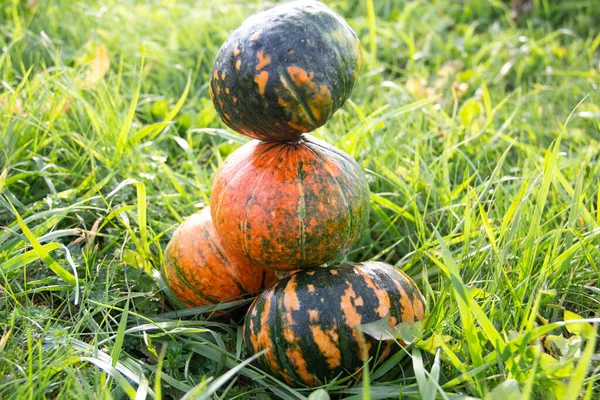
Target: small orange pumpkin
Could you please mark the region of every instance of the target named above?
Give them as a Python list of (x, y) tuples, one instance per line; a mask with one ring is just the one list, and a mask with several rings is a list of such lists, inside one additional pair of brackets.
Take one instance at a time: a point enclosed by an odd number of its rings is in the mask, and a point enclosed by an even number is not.
[(268, 287), (277, 280), (274, 272), (255, 266), (248, 261), (232, 253), (227, 245), (221, 239), (215, 230), (213, 225), (209, 207), (189, 217), (177, 228), (165, 251), (165, 279), (172, 293), (186, 306), (191, 307), (214, 304), (237, 298), (260, 291)]

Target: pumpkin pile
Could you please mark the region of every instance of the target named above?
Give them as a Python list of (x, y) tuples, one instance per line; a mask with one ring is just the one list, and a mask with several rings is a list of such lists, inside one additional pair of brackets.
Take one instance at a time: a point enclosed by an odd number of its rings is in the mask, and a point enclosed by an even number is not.
[[(317, 385), (359, 370), (368, 358), (382, 358), (390, 353), (393, 344), (378, 341), (357, 329), (359, 325), (388, 318), (391, 328), (402, 322), (412, 323), (424, 317), (424, 300), (415, 283), (406, 275), (389, 265), (376, 262), (323, 266), (344, 253), (357, 241), (367, 226), (369, 214), (369, 188), (362, 169), (348, 154), (308, 134), (325, 123), (347, 100), (357, 79), (362, 60), (358, 38), (346, 22), (322, 3), (315, 1), (298, 1), (278, 6), (250, 17), (228, 37), (218, 53), (211, 75), (209, 91), (218, 114), (230, 128), (253, 139), (230, 155), (216, 174), (210, 201), (211, 207), (187, 219), (176, 231), (166, 250), (166, 280), (172, 292), (187, 306), (213, 304), (263, 290), (246, 313), (243, 331), (245, 348), (249, 355), (268, 350), (257, 362), (262, 369), (290, 385)], [(293, 271), (277, 283), (277, 273)]]

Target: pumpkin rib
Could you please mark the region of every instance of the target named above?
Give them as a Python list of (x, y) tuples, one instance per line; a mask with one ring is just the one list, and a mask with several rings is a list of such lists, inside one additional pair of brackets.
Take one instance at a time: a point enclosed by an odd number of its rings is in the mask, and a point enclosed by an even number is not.
[[(246, 165), (250, 165), (254, 163), (257, 159), (278, 145), (278, 143), (274, 142), (269, 146), (265, 146), (265, 149), (264, 149), (253, 157)], [(217, 200), (217, 205), (215, 209), (215, 214), (213, 215), (218, 215), (221, 205), (226, 193), (231, 187), (230, 185), (227, 185)], [(237, 175), (245, 169), (240, 167), (239, 169), (235, 170), (233, 174), (231, 175), (230, 179), (233, 179)]]
[[(193, 295), (202, 300), (202, 304), (197, 305), (205, 305), (214, 303), (212, 300), (201, 294), (196, 292), (194, 289), (189, 286), (187, 279), (182, 279), (182, 277), (179, 273), (178, 269), (170, 268), (165, 268), (165, 275), (167, 282), (172, 282), (169, 286), (169, 288), (173, 294), (179, 299), (179, 296), (175, 293), (179, 290), (175, 290), (175, 285), (179, 284), (184, 288), (190, 291)], [(188, 298), (182, 298), (179, 300), (187, 306), (191, 306)], [(171, 276), (171, 278), (168, 277)]]
[[(374, 310), (380, 318), (384, 318), (388, 315), (395, 318), (392, 314), (390, 309), (391, 307), (391, 300), (389, 295), (385, 289), (381, 287), (371, 275), (365, 271), (361, 270), (357, 270), (358, 274), (362, 277), (366, 286), (372, 289), (377, 299), (378, 303), (378, 307)], [(387, 307), (388, 309), (386, 313), (383, 312), (382, 307)], [(384, 304), (381, 303), (383, 299)]]
[[(244, 330), (247, 326), (250, 332), (248, 336), (244, 335), (244, 339), (248, 344), (248, 337), (252, 346), (253, 335), (259, 346), (265, 338), (264, 345), (268, 350), (264, 357), (258, 360), (259, 364), (262, 364), (272, 371), (274, 375), (283, 379), (290, 385), (292, 382), (289, 376), (285, 374), (285, 370), (282, 365), (277, 353), (275, 350), (278, 346), (274, 346), (273, 334), (273, 329), (269, 321), (273, 312), (272, 308), (274, 303), (269, 296), (270, 290), (267, 290), (255, 299), (251, 307), (257, 305), (257, 311), (262, 304), (262, 312), (256, 313), (254, 321), (252, 321), (252, 316), (249, 312), (245, 320)], [(263, 315), (266, 315), (265, 326), (263, 326)], [(265, 299), (264, 303), (259, 301)], [(253, 326), (258, 328), (252, 330)], [(263, 336), (263, 328), (265, 330)]]
[(384, 263), (378, 262), (372, 262), (371, 265), (382, 274), (388, 275), (392, 274), (390, 268), (393, 268), (394, 272), (402, 276), (405, 279), (397, 280), (393, 280), (396, 290), (400, 295), (399, 302), (400, 318), (402, 321), (409, 319), (409, 315), (412, 315), (412, 320), (416, 321), (423, 318), (424, 312), (424, 308), (422, 307), (425, 301), (416, 285), (406, 273)]
[[(219, 209), (220, 211), (221, 206), (226, 194), (230, 187), (229, 188), (229, 184), (220, 194), (219, 198), (217, 199), (216, 200), (215, 214), (213, 215), (218, 215)], [(211, 200), (210, 201), (211, 209), (213, 205)], [(236, 175), (238, 172), (237, 170), (232, 177)], [(213, 189), (213, 192), (211, 192), (211, 198), (210, 198), (212, 201), (212, 194), (214, 191)], [(214, 188), (214, 184), (213, 183), (213, 188)]]
[(207, 235), (207, 239), (214, 247), (217, 253), (223, 262), (224, 265), (226, 265), (226, 270), (229, 276), (234, 282), (240, 291), (242, 296), (249, 293), (244, 287), (238, 276), (232, 269), (232, 265), (229, 261), (225, 256), (223, 250), (219, 245), (213, 238), (212, 235)]
[[(316, 159), (320, 161), (323, 166), (325, 171), (329, 172), (329, 176), (334, 183), (340, 193), (348, 214), (350, 216), (352, 216), (353, 212), (352, 208), (350, 207), (348, 199), (345, 194), (339, 181), (334, 174), (330, 172), (325, 159), (322, 155), (315, 151), (309, 146), (305, 147), (315, 155)], [(349, 217), (347, 220), (348, 229), (347, 230), (345, 243), (347, 244), (351, 242), (353, 225), (353, 218)]]
[(358, 343), (355, 342), (351, 336), (343, 334), (348, 328), (345, 321), (345, 317), (341, 311), (341, 307), (339, 316), (336, 321), (337, 322), (336, 327), (338, 334), (338, 346), (342, 354), (340, 362), (341, 365), (344, 370), (352, 372), (350, 367), (352, 366), (353, 362), (354, 355), (359, 352), (359, 348)]
[[(343, 272), (340, 267), (334, 266), (326, 270), (331, 274), (332, 286), (336, 286), (334, 283), (337, 279), (339, 282), (336, 289), (331, 289), (328, 294), (332, 299), (336, 299), (338, 306), (335, 307), (336, 323), (336, 329), (338, 333), (338, 345), (341, 354), (340, 365), (345, 371), (353, 372), (352, 367), (356, 362), (356, 355), (361, 360), (361, 344), (354, 334), (343, 334), (349, 331), (347, 310), (344, 310), (342, 306), (342, 299), (352, 291), (354, 292), (354, 286), (348, 281), (347, 277), (343, 278)], [(349, 304), (358, 312), (352, 301), (349, 298)]]
[(186, 287), (194, 293), (194, 295), (195, 295), (212, 304), (220, 302), (215, 299), (208, 296), (203, 293), (198, 293), (198, 292), (194, 286), (189, 281), (184, 275), (181, 275), (179, 268), (174, 268), (173, 271), (180, 282)]
[[(310, 293), (310, 297), (303, 301), (300, 310), (295, 315), (295, 321), (298, 329), (301, 333), (302, 341), (300, 342), (302, 349), (311, 361), (309, 367), (311, 373), (318, 377), (326, 377), (331, 368), (343, 368), (342, 354), (349, 354), (342, 351), (339, 343), (340, 333), (346, 327), (339, 324), (343, 321), (341, 308), (333, 307), (324, 314), (321, 308), (327, 296), (335, 297), (335, 284), (332, 289), (320, 287), (313, 280), (311, 275), (297, 274), (298, 282), (296, 289), (299, 293)], [(331, 271), (337, 267), (330, 267)]]
[[(405, 285), (406, 283), (405, 290), (410, 299), (411, 305), (414, 311), (414, 321), (418, 320), (418, 318), (422, 318), (425, 312), (425, 308), (422, 306), (425, 304), (425, 300), (423, 296), (416, 285), (413, 280), (409, 280), (401, 284)], [(405, 276), (409, 276), (402, 271), (401, 271)]]
[[(179, 268), (175, 268), (174, 271), (179, 280), (190, 290), (196, 295), (207, 301), (213, 303), (217, 300), (203, 293), (197, 293), (196, 289), (192, 283), (186, 275), (182, 275), (183, 270), (182, 272)], [(199, 253), (199, 257), (201, 258), (204, 263), (207, 263), (203, 255)], [(179, 253), (177, 258), (182, 257)]]
[[(340, 53), (339, 47), (333, 44), (329, 47), (334, 50), (336, 59), (336, 61), (346, 69), (347, 64), (345, 59)], [(323, 35), (321, 37), (325, 38), (331, 42), (330, 37), (330, 33), (326, 32), (322, 29), (321, 25), (317, 24), (316, 21), (309, 19), (309, 23), (311, 23), (313, 28)], [(347, 88), (348, 78), (349, 78), (347, 74), (341, 74), (343, 81), (343, 88)], [(337, 99), (332, 98), (332, 101), (337, 101)], [(342, 103), (337, 106), (341, 107)], [(349, 97), (348, 95), (343, 97)], [(346, 22), (342, 20), (344, 23)]]
[(412, 287), (409, 291), (404, 284), (405, 283), (395, 282), (396, 287), (397, 287), (399, 292), (405, 294), (406, 298), (402, 297), (404, 301), (400, 301), (402, 314), (403, 316), (405, 312), (405, 309), (412, 313), (413, 321), (417, 321), (417, 316), (415, 312), (414, 305), (414, 296), (412, 292)]
[(291, 80), (286, 71), (282, 67), (278, 67), (278, 72), (283, 85), (288, 91), (296, 101), (306, 115), (308, 120), (311, 125), (309, 131), (314, 129), (314, 127), (318, 125), (317, 120), (312, 113), (310, 109), (301, 96), (297, 92), (294, 84), (289, 80)]
[[(314, 145), (320, 149), (323, 153), (327, 152), (344, 160), (354, 168), (354, 170), (362, 174), (362, 168), (351, 156), (335, 147), (329, 146), (325, 143), (311, 136), (311, 139), (306, 146), (318, 154), (320, 153), (310, 147)], [(368, 208), (368, 206), (370, 197), (368, 183), (363, 174), (366, 190), (353, 193), (359, 197), (365, 197), (361, 199)], [(363, 230), (368, 223), (369, 217), (369, 213), (367, 212), (360, 215), (364, 218), (364, 221), (358, 221), (355, 225), (357, 235), (361, 235), (360, 227), (363, 226)], [(338, 180), (338, 187), (342, 188)], [(352, 234), (349, 238), (353, 238)], [(352, 240), (358, 239), (357, 237)]]
[[(256, 265), (256, 261), (252, 259), (250, 254), (248, 250), (248, 234), (247, 230), (250, 207), (255, 198), (255, 194), (260, 187), (260, 183), (266, 174), (269, 170), (270, 165), (281, 153), (289, 147), (287, 146), (281, 146), (281, 148), (276, 151), (268, 162), (264, 164), (263, 169), (261, 175), (257, 181), (250, 197), (246, 204), (246, 210), (244, 219), (242, 232), (243, 236), (243, 253), (249, 261)], [(274, 146), (270, 148), (271, 150)]]
[(299, 218), (300, 236), (300, 241), (301, 261), (303, 265), (306, 261), (306, 227), (305, 222), (306, 214), (306, 210), (305, 191), (303, 174), (302, 169), (303, 164), (301, 163), (299, 151), (295, 151), (297, 168), (298, 183), (299, 193), (299, 206), (298, 214)]
[(285, 313), (285, 319), (284, 326), (292, 335), (291, 342), (284, 331), (284, 337), (287, 343), (286, 355), (290, 360), (296, 373), (302, 381), (308, 384), (314, 384), (317, 378), (309, 369), (306, 360), (306, 356), (312, 354), (306, 351), (303, 345), (305, 338), (305, 334), (302, 330), (298, 331), (298, 323), (296, 317), (303, 312), (297, 296), (298, 280), (296, 275), (291, 275), (282, 290), (283, 296), (280, 297)]
[[(288, 378), (294, 381), (302, 381), (302, 379), (297, 375), (294, 367), (291, 362), (288, 362), (288, 358), (286, 355), (286, 351), (288, 344), (279, 346), (279, 345), (272, 347), (271, 351), (275, 351), (276, 356), (275, 357), (277, 361), (283, 368), (283, 373), (287, 374)], [(271, 304), (272, 311), (269, 315), (269, 319), (273, 315), (273, 326), (271, 330), (271, 334), (283, 335), (284, 320), (283, 322), (284, 313), (278, 313), (276, 309), (280, 306), (273, 300)], [(283, 303), (283, 294), (285, 287), (276, 287), (277, 293), (274, 290), (273, 295), (274, 296), (280, 295), (279, 301)], [(275, 343), (274, 338), (271, 338), (272, 343)], [(277, 291), (282, 293), (281, 296)]]
[(165, 252), (163, 276), (173, 295), (189, 307), (220, 303), (240, 298), (264, 288), (276, 279), (275, 274), (266, 275), (265, 270), (234, 254), (224, 241), (222, 242), (213, 225), (209, 207), (185, 219), (177, 229), (166, 248)]
[(306, 139), (307, 146), (309, 147), (312, 145), (316, 146), (324, 152), (328, 152), (341, 158), (348, 162), (356, 165), (360, 170), (360, 165), (348, 154), (342, 151), (336, 147), (329, 145), (325, 142), (314, 137), (309, 138), (311, 139)]

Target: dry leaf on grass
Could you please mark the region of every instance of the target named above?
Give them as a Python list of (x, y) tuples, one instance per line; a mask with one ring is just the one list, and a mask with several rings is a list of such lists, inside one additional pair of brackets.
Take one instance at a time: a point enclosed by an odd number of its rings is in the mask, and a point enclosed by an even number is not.
[(94, 87), (106, 74), (110, 68), (110, 59), (107, 50), (105, 46), (97, 46), (95, 56), (90, 65), (90, 69), (87, 74), (84, 83), (86, 87)]

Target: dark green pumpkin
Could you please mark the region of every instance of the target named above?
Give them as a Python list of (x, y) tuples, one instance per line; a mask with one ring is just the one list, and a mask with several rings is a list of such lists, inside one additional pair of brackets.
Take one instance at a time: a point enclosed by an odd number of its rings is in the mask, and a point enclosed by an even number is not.
[(358, 325), (377, 321), (389, 316), (391, 328), (401, 322), (413, 322), (423, 319), (425, 306), (424, 299), (417, 286), (407, 275), (387, 264), (376, 262), (366, 262), (361, 264), (336, 266), (327, 268), (319, 267), (298, 272), (284, 279), (260, 295), (254, 302), (246, 314), (243, 336), (246, 350), (250, 356), (268, 348), (267, 353), (258, 359), (260, 368), (293, 386), (302, 385), (313, 386), (331, 381), (335, 377), (353, 373), (362, 368), (365, 357), (385, 357), (392, 351), (393, 341), (381, 342), (355, 329)]
[(216, 110), (227, 125), (238, 132), (256, 139), (271, 141), (297, 141), (302, 133), (309, 132), (323, 125), (348, 98), (356, 80), (362, 63), (359, 42), (354, 32), (341, 17), (318, 1), (299, 1), (278, 6), (250, 17), (230, 35), (219, 51), (213, 66), (209, 88)]

